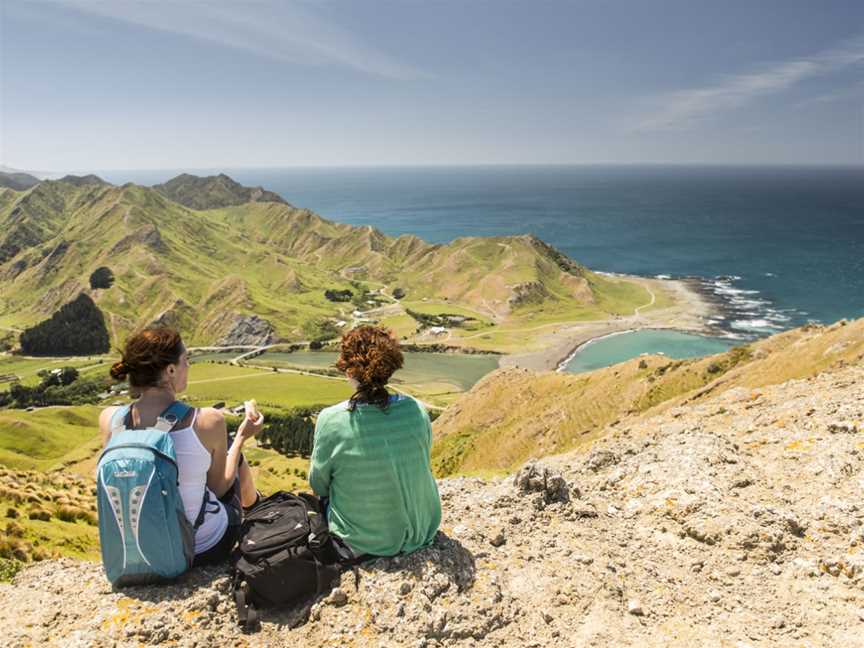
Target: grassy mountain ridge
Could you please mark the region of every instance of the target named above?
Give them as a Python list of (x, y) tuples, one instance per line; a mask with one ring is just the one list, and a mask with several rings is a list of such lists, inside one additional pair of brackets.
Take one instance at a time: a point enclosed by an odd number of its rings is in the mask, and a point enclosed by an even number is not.
[[(0, 324), (24, 327), (46, 318), (81, 291), (88, 293), (104, 312), (115, 345), (128, 331), (160, 318), (179, 325), (192, 343), (214, 343), (226, 336), (240, 318), (254, 314), (268, 321), (282, 339), (302, 339), (304, 324), (320, 318), (349, 318), (351, 308), (325, 300), (324, 289), (404, 289), (411, 300), (433, 300), (456, 309), (464, 307), (499, 321), (535, 316), (583, 319), (617, 313), (647, 301), (647, 292), (635, 283), (614, 281), (583, 268), (533, 236), (458, 239), (447, 245), (433, 245), (413, 236), (388, 237), (376, 229), (336, 223), (282, 201), (270, 200), (269, 192), (241, 187), (225, 176), (200, 179), (183, 175), (154, 189), (133, 184), (113, 186), (92, 175), (45, 181), (25, 192), (3, 192), (0, 204)], [(117, 281), (110, 289), (90, 290), (87, 277), (100, 266), (110, 267)], [(200, 206), (228, 204), (213, 209), (193, 209), (166, 197), (165, 192), (184, 195), (183, 201)], [(256, 201), (230, 205), (240, 197)]]
[(0, 171), (0, 187), (8, 188), (19, 191), (26, 190), (40, 182), (39, 178), (24, 172), (10, 172)]
[(243, 204), (250, 202), (275, 202), (287, 204), (279, 195), (265, 190), (261, 187), (248, 188), (243, 186), (224, 174), (220, 174), (216, 176), (200, 177), (189, 174), (182, 174), (165, 183), (154, 185), (153, 189), (173, 201), (192, 209), (201, 210), (217, 208)]
[(689, 360), (671, 360), (663, 356), (647, 356), (583, 374), (537, 373), (522, 369), (505, 369), (490, 373), (434, 422), (433, 462), (439, 475), (509, 471), (528, 459), (565, 451), (595, 440), (606, 427), (629, 416), (663, 412), (678, 405), (703, 402), (706, 398), (736, 388), (751, 389), (812, 376), (864, 360), (864, 318), (847, 324), (844, 320), (831, 326), (810, 325), (784, 332), (722, 354)]

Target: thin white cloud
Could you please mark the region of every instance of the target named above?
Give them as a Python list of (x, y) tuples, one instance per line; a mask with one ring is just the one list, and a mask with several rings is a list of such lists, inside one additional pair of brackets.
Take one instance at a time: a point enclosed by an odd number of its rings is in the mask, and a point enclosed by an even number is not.
[(795, 104), (793, 108), (808, 108), (815, 105), (823, 105), (839, 101), (844, 101), (851, 98), (861, 99), (864, 98), (864, 80), (861, 80), (848, 87), (838, 90), (834, 92), (830, 92), (808, 98)]
[(676, 130), (690, 130), (707, 120), (721, 113), (742, 107), (762, 97), (788, 89), (806, 80), (831, 73), (864, 62), (864, 36), (811, 56), (765, 66), (759, 71), (725, 77), (713, 85), (668, 93), (658, 98), (659, 107), (639, 124), (636, 130), (642, 132)]
[(177, 33), (252, 52), (260, 56), (289, 63), (308, 65), (341, 65), (378, 77), (407, 80), (422, 78), (429, 76), (414, 67), (400, 63), (381, 51), (364, 43), (348, 31), (321, 18), (310, 11), (308, 2), (303, 6), (288, 0), (263, 1), (257, 0), (46, 0), (83, 12), (103, 16), (153, 29)]

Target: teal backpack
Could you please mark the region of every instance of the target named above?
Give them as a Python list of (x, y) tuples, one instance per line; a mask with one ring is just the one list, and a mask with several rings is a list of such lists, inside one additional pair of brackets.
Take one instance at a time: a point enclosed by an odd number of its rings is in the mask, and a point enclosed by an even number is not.
[(187, 520), (178, 487), (178, 469), (173, 441), (170, 433), (187, 415), (192, 408), (178, 401), (161, 414), (153, 428), (131, 429), (131, 406), (121, 407), (111, 419), (111, 440), (101, 455), (97, 466), (97, 494), (100, 544), (103, 565), (108, 579), (115, 587), (161, 582), (175, 578), (191, 567), (194, 556), (194, 535), (198, 527), (203, 523), (208, 496), (206, 487), (203, 502), (194, 525)]

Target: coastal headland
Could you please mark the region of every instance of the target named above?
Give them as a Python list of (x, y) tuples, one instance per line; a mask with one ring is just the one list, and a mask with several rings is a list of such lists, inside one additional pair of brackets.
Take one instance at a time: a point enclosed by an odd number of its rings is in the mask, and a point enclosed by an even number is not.
[[(700, 283), (685, 279), (669, 279), (649, 278), (630, 275), (613, 275), (619, 278), (642, 286), (651, 296), (649, 301), (633, 310), (632, 314), (612, 316), (602, 320), (559, 324), (541, 329), (536, 336), (535, 343), (542, 348), (504, 355), (499, 362), (502, 367), (519, 367), (540, 371), (551, 371), (561, 368), (584, 344), (612, 334), (644, 329), (668, 329), (703, 335), (721, 335), (721, 331), (709, 321), (720, 312), (720, 306), (715, 302), (709, 301), (698, 288)], [(658, 306), (658, 295), (664, 295), (663, 304)]]

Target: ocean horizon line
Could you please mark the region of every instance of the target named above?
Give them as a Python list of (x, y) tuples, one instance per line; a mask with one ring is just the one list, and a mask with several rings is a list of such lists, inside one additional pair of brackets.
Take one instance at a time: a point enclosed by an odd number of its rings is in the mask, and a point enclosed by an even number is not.
[(600, 169), (625, 168), (716, 169), (758, 169), (827, 170), (864, 171), (864, 161), (860, 164), (757, 162), (752, 163), (734, 162), (694, 162), (690, 163), (668, 162), (574, 162), (559, 163), (551, 162), (522, 163), (511, 162), (492, 162), (488, 163), (435, 163), (401, 164), (353, 164), (269, 165), (219, 165), (202, 167), (190, 166), (143, 167), (133, 168), (92, 168), (42, 172), (54, 174), (109, 173), (132, 172), (211, 172), (286, 170), (338, 171), (353, 170), (386, 170), (390, 171), (436, 169), (532, 169), (555, 168), (567, 169), (580, 168), (596, 168)]

